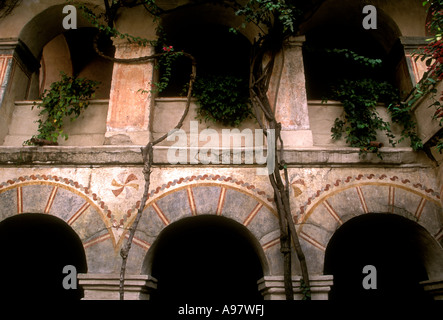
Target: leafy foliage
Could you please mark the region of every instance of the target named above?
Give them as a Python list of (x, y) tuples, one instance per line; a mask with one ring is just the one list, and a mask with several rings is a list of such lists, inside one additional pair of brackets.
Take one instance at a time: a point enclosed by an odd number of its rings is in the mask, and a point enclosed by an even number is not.
[[(443, 0), (427, 0), (423, 2), (423, 6), (429, 6), (427, 11), (431, 13), (431, 19), (426, 25), (428, 30), (433, 36), (428, 41), (430, 43), (417, 54), (416, 60), (419, 59), (425, 62), (428, 68), (427, 72), (423, 76), (422, 80), (417, 84), (408, 102), (408, 106), (411, 107), (419, 100), (429, 93), (434, 101), (429, 107), (435, 107), (434, 119), (440, 119), (440, 126), (443, 121), (443, 107), (440, 101), (443, 100), (443, 95), (441, 95), (439, 99), (436, 97), (437, 91), (434, 87), (437, 82), (443, 80)], [(443, 140), (438, 135), (436, 147), (440, 153), (443, 149)]]
[(232, 76), (212, 75), (208, 76), (197, 77), (194, 86), (193, 94), (198, 100), (197, 115), (200, 120), (210, 121), (230, 126), (238, 126), (243, 121), (251, 117), (252, 113), (248, 97), (248, 90), (247, 83), (242, 79)]
[[(85, 79), (67, 76), (65, 73), (61, 72), (62, 80), (52, 83), (49, 90), (43, 91), (42, 100), (40, 103), (35, 102), (33, 108), (36, 106), (41, 110), (39, 114), (40, 119), (36, 121), (39, 124), (38, 129), (39, 134), (32, 137), (55, 142), (57, 142), (59, 135), (68, 140), (67, 134), (63, 132), (64, 118), (69, 116), (71, 121), (77, 119), (80, 115), (89, 105), (88, 99), (93, 98), (99, 82)], [(29, 139), (23, 144), (33, 145)]]
[(244, 16), (246, 22), (251, 22), (260, 27), (264, 24), (268, 30), (275, 26), (277, 21), (283, 26), (282, 30), (283, 34), (289, 32), (294, 33), (295, 23), (297, 19), (301, 14), (301, 12), (296, 5), (289, 1), (263, 0), (251, 0), (236, 11), (236, 15)]
[(376, 109), (378, 101), (385, 101), (390, 103), (396, 98), (392, 93), (392, 88), (388, 83), (384, 82), (380, 83), (372, 79), (365, 79), (361, 80), (345, 80), (336, 87), (333, 93), (333, 98), (342, 102), (344, 107), (345, 114), (344, 119), (337, 118), (331, 131), (333, 139), (340, 139), (344, 132), (346, 141), (351, 147), (359, 147), (362, 152), (373, 151), (378, 151), (378, 147), (370, 146), (370, 142), (377, 140), (377, 131), (380, 130), (384, 131), (388, 137), (391, 144), (395, 145), (389, 122), (384, 121), (379, 115)]
[[(341, 101), (343, 103), (345, 114), (344, 119), (337, 118), (331, 130), (333, 140), (341, 139), (344, 133), (346, 141), (350, 146), (360, 148), (361, 153), (375, 152), (380, 156), (378, 146), (371, 145), (371, 142), (376, 140), (378, 131), (384, 132), (388, 138), (389, 143), (393, 146), (407, 138), (411, 140), (411, 146), (415, 151), (423, 147), (422, 143), (416, 132), (416, 123), (413, 121), (411, 113), (411, 105), (400, 102), (400, 98), (396, 89), (389, 83), (385, 81), (381, 81), (371, 78), (364, 78), (362, 79), (344, 79), (335, 86), (332, 91), (331, 98)], [(336, 54), (342, 54), (346, 57), (358, 63), (370, 68), (375, 68), (381, 65), (382, 61), (379, 59), (373, 59), (361, 56), (347, 49), (334, 49), (326, 51)], [(395, 137), (392, 133), (390, 123), (381, 118), (376, 109), (377, 103), (385, 103), (391, 116), (392, 122), (397, 123), (403, 126), (401, 136), (399, 140), (395, 142)]]
[(174, 47), (172, 46), (163, 46), (162, 50), (164, 54), (158, 59), (158, 63), (155, 67), (157, 70), (161, 68), (161, 76), (158, 82), (155, 82), (152, 86), (154, 91), (161, 92), (165, 90), (168, 86), (172, 75), (173, 67), (174, 62), (180, 57), (183, 56), (183, 52), (175, 52)]

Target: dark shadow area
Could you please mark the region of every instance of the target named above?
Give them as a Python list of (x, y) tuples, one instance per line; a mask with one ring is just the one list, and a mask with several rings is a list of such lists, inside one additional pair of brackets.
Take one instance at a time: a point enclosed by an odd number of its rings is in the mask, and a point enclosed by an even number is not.
[(258, 290), (257, 281), (264, 276), (260, 261), (251, 243), (241, 225), (226, 218), (214, 216), (200, 216), (181, 220), (168, 227), (162, 232), (157, 241), (153, 257), (152, 274), (158, 281), (158, 288), (152, 296), (152, 301), (176, 301), (185, 302), (196, 301), (224, 303), (230, 301), (254, 302), (264, 300)]
[[(354, 300), (365, 301), (372, 300), (377, 301), (408, 300), (421, 301), (430, 299), (418, 282), (428, 279), (423, 255), (425, 251), (423, 247), (421, 227), (412, 221), (400, 216), (391, 214), (370, 213), (352, 219), (343, 224), (335, 233), (328, 244), (325, 257), (324, 273), (334, 275), (334, 284), (330, 293), (330, 300)], [(363, 279), (370, 274), (362, 273), (365, 265), (373, 265), (376, 269), (377, 289), (367, 289), (362, 286)]]
[[(386, 53), (381, 45), (371, 35), (356, 28), (330, 26), (329, 28), (324, 28), (313, 30), (306, 35), (306, 40), (303, 50), (307, 91), (308, 99), (313, 100), (320, 100), (330, 94), (332, 87), (344, 79), (360, 80), (364, 78), (369, 78), (394, 84), (394, 70)], [(374, 59), (380, 59), (383, 61), (381, 67), (374, 68), (364, 66), (360, 63), (356, 62), (342, 54), (326, 52), (325, 49), (347, 49), (359, 55)]]
[[(193, 55), (197, 63), (197, 77), (203, 77), (208, 75), (227, 76), (234, 76), (247, 80), (249, 76), (249, 65), (250, 43), (244, 36), (230, 32), (228, 27), (214, 24), (201, 24), (193, 22), (187, 22), (190, 24), (177, 26), (165, 26), (168, 42), (166, 45), (172, 45), (175, 51), (183, 51)], [(170, 96), (183, 96), (187, 92), (183, 89), (188, 84), (191, 71), (191, 64), (188, 58), (180, 57), (175, 62), (172, 68), (172, 73), (169, 85), (160, 95), (165, 97)], [(160, 75), (164, 72), (160, 69)]]
[(0, 223), (0, 242), (2, 257), (0, 267), (1, 283), (0, 281), (2, 299), (26, 301), (43, 300), (47, 301), (56, 300), (77, 300), (83, 297), (83, 292), (77, 284), (77, 289), (67, 290), (63, 288), (63, 279), (68, 275), (63, 273), (63, 268), (67, 265), (72, 265), (76, 267), (77, 273), (87, 273), (86, 259), (82, 243), (72, 228), (59, 218), (45, 214), (26, 213), (9, 217)]

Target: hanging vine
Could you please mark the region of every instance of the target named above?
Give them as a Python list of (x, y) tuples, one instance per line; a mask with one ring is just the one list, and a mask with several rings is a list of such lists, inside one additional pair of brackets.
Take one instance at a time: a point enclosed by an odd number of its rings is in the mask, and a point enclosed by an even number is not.
[[(305, 257), (298, 238), (290, 206), (289, 193), (289, 182), (287, 166), (283, 157), (284, 153), (284, 145), (281, 135), (281, 124), (276, 120), (267, 95), (277, 53), (281, 52), (284, 41), (290, 36), (296, 34), (299, 25), (319, 7), (323, 1), (301, 1), (296, 4), (292, 1), (266, 0), (251, 0), (244, 5), (240, 4), (235, 1), (226, 0), (224, 4), (234, 9), (236, 15), (244, 17), (246, 22), (255, 24), (261, 32), (255, 40), (251, 56), (249, 80), (249, 94), (252, 105), (261, 128), (265, 131), (269, 129), (274, 131), (275, 135), (267, 135), (268, 140), (272, 138), (271, 145), (275, 146), (273, 150), (267, 150), (274, 153), (276, 167), (269, 175), (270, 182), (274, 191), (274, 199), (279, 217), (281, 250), (284, 262), (284, 279), (285, 295), (287, 300), (293, 300), (294, 296), (292, 284), (291, 255), (293, 249), (300, 263), (302, 276), (301, 284), (303, 289), (304, 299), (310, 299), (311, 294), (308, 270)], [(186, 53), (181, 53), (193, 62), (189, 82), (185, 109), (179, 122), (172, 131), (141, 148), (144, 164), (143, 172), (145, 180), (144, 192), (135, 218), (129, 230), (129, 238), (121, 250), (122, 262), (120, 276), (120, 299), (124, 300), (124, 284), (127, 259), (135, 232), (148, 198), (153, 159), (153, 147), (165, 139), (170, 134), (181, 127), (189, 109), (196, 72), (196, 62), (193, 56)], [(153, 0), (135, 1), (110, 1), (104, 0), (106, 10), (104, 18), (108, 26), (103, 25), (95, 14), (87, 8), (83, 7), (85, 13), (88, 19), (93, 22), (102, 33), (127, 39), (140, 45), (146, 45), (149, 41), (118, 32), (114, 27), (114, 21), (120, 8), (142, 5), (152, 14), (157, 17), (169, 11), (159, 8)], [(101, 52), (97, 45), (98, 35), (94, 42), (94, 47), (97, 53), (104, 58), (119, 63), (141, 63), (158, 59), (167, 54), (175, 54), (169, 51), (143, 57), (131, 59), (119, 59), (107, 56)], [(187, 5), (200, 5), (200, 2)], [(260, 120), (263, 114), (266, 121)], [(263, 66), (263, 60), (268, 62)]]

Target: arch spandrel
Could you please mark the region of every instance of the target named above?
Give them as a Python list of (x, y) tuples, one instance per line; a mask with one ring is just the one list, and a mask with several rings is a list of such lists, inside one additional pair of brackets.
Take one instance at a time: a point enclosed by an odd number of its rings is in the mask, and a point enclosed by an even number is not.
[[(270, 264), (269, 260), (274, 258), (275, 252), (271, 249), (279, 245), (279, 226), (277, 217), (274, 209), (267, 201), (245, 191), (227, 184), (207, 183), (199, 183), (180, 187), (151, 200), (147, 204), (137, 227), (134, 239), (134, 245), (146, 253), (157, 239), (160, 233), (168, 226), (180, 220), (194, 216), (211, 215), (224, 217), (233, 220), (246, 228), (258, 248), (268, 260), (265, 264), (277, 269), (271, 271), (268, 266), (265, 273), (274, 275), (280, 267), (279, 263)], [(140, 259), (136, 259), (130, 264), (143, 264), (141, 254)], [(123, 239), (128, 237), (128, 232), (122, 237), (118, 245), (121, 245)], [(133, 222), (133, 219), (127, 223), (126, 231)], [(129, 268), (136, 269), (141, 268), (127, 264)]]
[(443, 242), (443, 213), (439, 194), (432, 189), (418, 183), (414, 183), (407, 179), (402, 179), (395, 176), (390, 178), (385, 175), (360, 175), (336, 181), (321, 188), (300, 207), (298, 219), (298, 230), (303, 248), (312, 261), (309, 267), (311, 272), (321, 274), (323, 269), (325, 251), (332, 236), (338, 228), (352, 218), (377, 212), (399, 215), (415, 222), (426, 230), (441, 246)]
[[(14, 215), (29, 212), (33, 212), (53, 215), (67, 223), (79, 237), (84, 247), (88, 262), (89, 271), (106, 269), (107, 261), (112, 258), (106, 254), (102, 248), (96, 249), (103, 246), (112, 249), (112, 255), (115, 251), (116, 243), (108, 217), (111, 213), (103, 202), (94, 194), (90, 190), (71, 180), (54, 176), (48, 176), (32, 175), (10, 180), (0, 183), (0, 221)], [(91, 254), (91, 250), (101, 252), (98, 256)]]

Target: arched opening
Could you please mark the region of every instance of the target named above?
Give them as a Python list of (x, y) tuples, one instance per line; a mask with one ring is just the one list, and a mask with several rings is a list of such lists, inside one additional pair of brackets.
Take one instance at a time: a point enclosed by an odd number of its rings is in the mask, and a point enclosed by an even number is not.
[[(377, 10), (377, 29), (363, 29), (362, 20), (365, 16), (362, 12), (363, 5), (354, 1), (343, 0), (341, 1), (326, 1), (310, 21), (303, 26), (303, 31), (306, 36), (306, 40), (303, 50), (307, 92), (308, 100), (319, 100), (330, 97), (331, 88), (344, 79), (351, 80), (371, 79), (381, 82), (385, 81), (402, 90), (405, 80), (399, 77), (397, 67), (404, 53), (397, 44), (400, 32), (394, 21), (380, 9)], [(358, 55), (373, 59), (380, 59), (383, 63), (378, 67), (366, 66), (361, 63), (362, 59), (353, 59), (351, 53), (330, 52), (335, 49), (349, 50)]]
[[(94, 50), (92, 41), (98, 30), (90, 25), (79, 12), (77, 23), (77, 29), (64, 30), (62, 22), (64, 17), (63, 10), (64, 5), (55, 5), (41, 12), (26, 24), (20, 33), (19, 38), (26, 52), (21, 59), (28, 70), (29, 82), (24, 96), (17, 96), (15, 100), (28, 100), (37, 99), (44, 89), (48, 89), (52, 82), (60, 80), (59, 72), (63, 71), (69, 75), (74, 75), (102, 82), (94, 98), (103, 99), (109, 98), (113, 64), (97, 55)], [(100, 44), (101, 49), (111, 56), (115, 52), (110, 39), (101, 39)]]
[[(110, 94), (110, 89), (113, 65), (111, 62), (100, 57), (93, 48), (93, 41), (98, 31), (96, 28), (84, 27), (78, 29), (65, 31), (57, 36), (46, 44), (42, 50), (40, 64), (41, 66), (39, 74), (40, 80), (39, 93), (41, 94), (44, 89), (49, 89), (52, 82), (61, 80), (60, 73), (61, 71), (71, 76), (99, 81), (100, 85), (95, 93), (95, 98), (100, 99), (108, 99)], [(105, 51), (110, 56), (114, 56), (114, 48), (110, 39), (101, 37), (98, 44), (101, 50)]]
[[(427, 280), (433, 264), (431, 260), (437, 258), (434, 254), (430, 254), (432, 238), (425, 229), (416, 223), (406, 218), (397, 215), (378, 213), (370, 213), (353, 218), (342, 225), (334, 234), (328, 244), (325, 255), (324, 274), (333, 274), (334, 282), (330, 294), (330, 300), (374, 300), (378, 301), (385, 300), (429, 300), (430, 298), (423, 289), (419, 282)], [(365, 289), (363, 285), (363, 279), (368, 276), (373, 277), (375, 273), (369, 272), (363, 273), (363, 268), (367, 265), (375, 266), (376, 289)]]
[(1, 283), (2, 291), (1, 295), (4, 299), (13, 300), (77, 300), (83, 297), (83, 292), (77, 284), (77, 289), (64, 289), (63, 280), (69, 273), (63, 274), (63, 269), (67, 264), (75, 267), (78, 273), (87, 273), (86, 258), (81, 240), (71, 227), (59, 218), (46, 214), (26, 213), (7, 218), (0, 223), (0, 243), (2, 255), (2, 262), (0, 266)]
[[(197, 77), (216, 76), (234, 76), (244, 80), (247, 84), (249, 72), (249, 58), (251, 45), (248, 39), (240, 33), (235, 34), (229, 31), (231, 24), (225, 16), (224, 9), (217, 6), (202, 5), (198, 7), (183, 8), (162, 18), (162, 24), (167, 43), (163, 45), (172, 45), (176, 51), (184, 51), (194, 56), (197, 62)], [(191, 62), (185, 58), (179, 58), (175, 63), (169, 85), (161, 94), (161, 96), (180, 96), (186, 93), (185, 87), (189, 81)]]
[(258, 290), (257, 281), (263, 277), (263, 269), (256, 249), (259, 245), (253, 245), (252, 236), (245, 227), (227, 218), (216, 216), (204, 215), (202, 216), (186, 218), (174, 223), (163, 230), (150, 250), (151, 255), (146, 262), (152, 261), (152, 268), (151, 273), (158, 281), (158, 288), (152, 295), (152, 300), (206, 301), (210, 302), (221, 301), (260, 301), (262, 297)]

